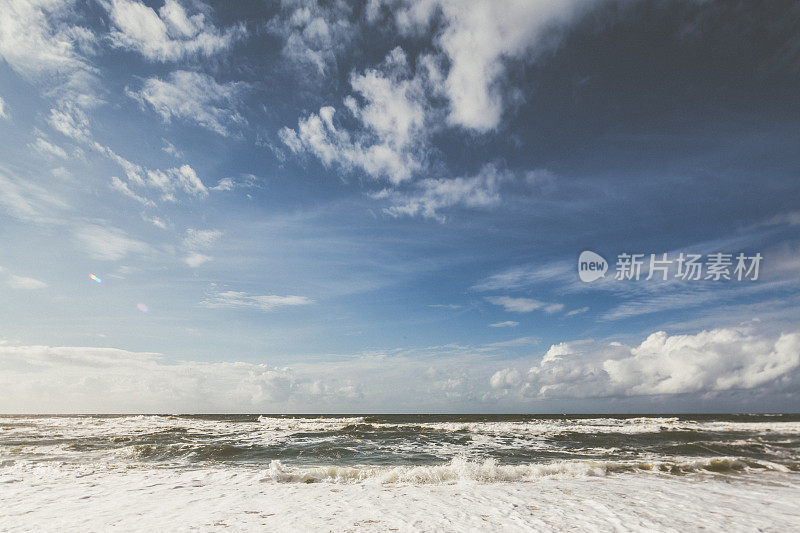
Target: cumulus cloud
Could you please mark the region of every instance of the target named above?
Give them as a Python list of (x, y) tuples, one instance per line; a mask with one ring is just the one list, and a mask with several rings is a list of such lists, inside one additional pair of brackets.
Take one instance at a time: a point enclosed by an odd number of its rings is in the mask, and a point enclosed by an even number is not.
[(100, 260), (112, 261), (121, 259), (132, 253), (148, 253), (153, 250), (148, 244), (130, 237), (121, 229), (111, 226), (96, 224), (84, 224), (74, 230), (74, 235), (81, 243), (92, 258)]
[(481, 132), (495, 129), (499, 124), (507, 102), (502, 91), (507, 60), (533, 61), (544, 51), (549, 51), (557, 41), (558, 34), (553, 32), (567, 25), (592, 3), (573, 0), (558, 2), (543, 0), (523, 2), (485, 2), (473, 0), (467, 2), (444, 0), (440, 5), (445, 22), (437, 43), (448, 59), (450, 66), (443, 83), (443, 91), (450, 102), (448, 120), (450, 124)]
[[(309, 412), (313, 411), (352, 412), (367, 404), (377, 410), (392, 411), (403, 405), (446, 411), (470, 405), (477, 409), (480, 404), (480, 392), (487, 389), (486, 381), (497, 370), (497, 357), (509, 349), (500, 347), (447, 345), (424, 348), (372, 350), (354, 354), (342, 354), (280, 367), (241, 361), (224, 362), (172, 361), (158, 354), (94, 347), (12, 346), (0, 343), (0, 387), (6, 394), (0, 395), (0, 412)], [(513, 372), (505, 381), (515, 383)]]
[(751, 389), (770, 385), (779, 387), (788, 383), (800, 365), (800, 333), (786, 333), (774, 338), (743, 327), (714, 329), (691, 335), (670, 335), (662, 331), (651, 334), (638, 346), (626, 346), (615, 342), (606, 344), (590, 341), (567, 342), (551, 346), (540, 362), (529, 370), (520, 390), (523, 395), (539, 398), (575, 398), (668, 395), (692, 393), (710, 393), (740, 389)]
[[(403, 37), (418, 39), (424, 35), (432, 35), (429, 47), (410, 60), (400, 46), (390, 52), (381, 64), (350, 74), (352, 94), (344, 100), (349, 116), (332, 106), (325, 106), (299, 120), (296, 128), (284, 128), (277, 132), (283, 144), (294, 154), (308, 153), (319, 159), (326, 167), (337, 166), (344, 172), (360, 171), (373, 178), (389, 180), (390, 187), (374, 195), (380, 199), (391, 199), (392, 205), (383, 211), (390, 216), (422, 216), (442, 221), (445, 217), (437, 211), (451, 206), (492, 207), (502, 203), (496, 183), (487, 182), (484, 170), (474, 176), (446, 179), (447, 172), (438, 167), (436, 172), (446, 176), (423, 179), (414, 190), (398, 191), (397, 185), (411, 181), (431, 170), (431, 161), (437, 153), (429, 141), (445, 128), (461, 128), (480, 135), (495, 131), (508, 107), (522, 100), (521, 91), (510, 86), (508, 71), (512, 67), (533, 63), (545, 52), (554, 48), (567, 28), (595, 3), (573, 1), (494, 2), (437, 0), (410, 2), (402, 0), (373, 0), (363, 9), (367, 24), (395, 27)], [(555, 178), (550, 171), (536, 170), (527, 173), (526, 180), (529, 191), (545, 194), (553, 190)], [(304, 50), (287, 55), (301, 61), (312, 57), (320, 73), (325, 70), (326, 60), (290, 42), (289, 34), (300, 40), (297, 30), (286, 30), (287, 42), (285, 50)], [(311, 11), (293, 3), (300, 27), (314, 19)], [(332, 34), (326, 33), (326, 39), (342, 44)]]
[(0, 386), (6, 392), (0, 399), (0, 408), (5, 412), (173, 412), (272, 410), (275, 404), (286, 401), (296, 388), (292, 374), (287, 370), (261, 364), (238, 362), (166, 362), (158, 354), (133, 352), (110, 348), (33, 346), (0, 346)]
[[(720, 329), (692, 335), (654, 334), (638, 346), (582, 341), (556, 344), (528, 371), (508, 361), (519, 361), (519, 355), (510, 358), (511, 349), (500, 345), (464, 346), (453, 344), (410, 349), (386, 349), (307, 360), (283, 368), (241, 361), (222, 362), (171, 361), (159, 355), (107, 348), (0, 345), (0, 387), (7, 393), (0, 396), (0, 411), (7, 412), (192, 412), (309, 411), (351, 412), (366, 404), (378, 410), (393, 411), (404, 405), (412, 409), (442, 411), (457, 408), (485, 409), (486, 403), (502, 399), (510, 409), (532, 404), (554, 408), (564, 403), (547, 399), (635, 397), (636, 405), (663, 405), (666, 395), (692, 393), (702, 395), (745, 389), (777, 395), (798, 390), (800, 335), (793, 333), (772, 337), (741, 329)], [(741, 400), (730, 408), (746, 408)]]
[(140, 2), (133, 0), (112, 0), (106, 7), (114, 28), (110, 35), (111, 42), (118, 47), (138, 52), (146, 58), (155, 61), (175, 61), (188, 56), (211, 56), (231, 46), (234, 41), (245, 34), (244, 26), (240, 25), (221, 30), (208, 20), (211, 11), (209, 7), (201, 2), (192, 2), (189, 10), (181, 3), (174, 0), (167, 0), (158, 12)]
[(368, 69), (362, 73), (352, 73), (349, 82), (355, 94), (345, 98), (345, 106), (360, 125), (359, 130), (351, 131), (337, 125), (334, 120), (335, 108), (327, 106), (299, 121), (297, 129), (283, 128), (279, 133), (282, 142), (294, 153), (307, 152), (314, 155), (326, 166), (337, 165), (346, 171), (360, 170), (375, 179), (386, 179), (395, 184), (408, 180), (422, 168), (426, 154), (425, 141), (428, 135), (425, 127), (427, 114), (424, 93), (424, 76), (411, 74), (406, 54), (398, 46), (388, 55), (379, 69)]
[(336, 55), (346, 47), (355, 33), (353, 26), (348, 19), (352, 13), (350, 6), (344, 2), (319, 3), (315, 0), (309, 1), (283, 0), (281, 4), (281, 11), (268, 25), (271, 32), (282, 37), (286, 41), (282, 50), (283, 55), (302, 66), (311, 66), (317, 74), (324, 75), (332, 66), (336, 67)]
[(0, 119), (8, 119), (9, 117), (5, 101), (1, 96), (0, 98)]
[(517, 387), (522, 381), (522, 377), (519, 371), (515, 369), (504, 369), (498, 371), (493, 374), (489, 381), (490, 386), (494, 389), (503, 389)]
[(144, 105), (149, 105), (158, 113), (165, 122), (169, 122), (174, 118), (196, 123), (205, 128), (224, 136), (231, 135), (232, 130), (245, 124), (246, 120), (236, 109), (243, 84), (238, 82), (218, 83), (211, 77), (203, 73), (179, 70), (171, 73), (167, 80), (152, 78), (146, 80), (141, 90), (137, 91), (128, 90), (128, 94)]
[(255, 295), (237, 291), (222, 291), (209, 294), (201, 303), (204, 307), (219, 308), (252, 308), (264, 311), (271, 311), (283, 307), (305, 306), (314, 303), (312, 299), (304, 296), (286, 295), (287, 296), (273, 295)]
[[(529, 64), (557, 46), (565, 29), (593, 6), (595, 2), (537, 0), (526, 2), (485, 2), (478, 0), (429, 0), (410, 2), (399, 0), (371, 1), (366, 8), (365, 18), (372, 26), (393, 24), (402, 36), (421, 36), (435, 25), (432, 46), (436, 51), (425, 59), (433, 70), (429, 79), (434, 82), (430, 87), (429, 100), (442, 97), (447, 101), (446, 119), (449, 125), (483, 133), (496, 129), (509, 102), (517, 98), (507, 82), (507, 71), (511, 63)], [(345, 10), (326, 17), (321, 16), (316, 1), (306, 5), (292, 3), (292, 19), (283, 18), (286, 55), (296, 60), (313, 63), (321, 73), (329, 60), (320, 53), (342, 45), (352, 38), (346, 19), (350, 14)], [(335, 19), (342, 31), (332, 32), (331, 21)], [(390, 8), (385, 11), (381, 8), (384, 4)], [(390, 21), (383, 17), (390, 13)]]

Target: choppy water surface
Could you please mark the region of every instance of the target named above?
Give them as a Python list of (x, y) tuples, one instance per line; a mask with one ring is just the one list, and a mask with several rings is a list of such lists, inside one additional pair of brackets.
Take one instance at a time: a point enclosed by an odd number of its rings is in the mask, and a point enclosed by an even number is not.
[(263, 469), (279, 481), (307, 481), (378, 478), (388, 481), (432, 481), (466, 477), (489, 480), (525, 480), (562, 473), (609, 474), (620, 472), (673, 474), (754, 475), (767, 471), (800, 472), (800, 415), (652, 416), (492, 416), (463, 415), (265, 416), (251, 415), (199, 416), (0, 416), (0, 468), (50, 464), (100, 465), (134, 467), (142, 465), (170, 468), (195, 468), (211, 465)]

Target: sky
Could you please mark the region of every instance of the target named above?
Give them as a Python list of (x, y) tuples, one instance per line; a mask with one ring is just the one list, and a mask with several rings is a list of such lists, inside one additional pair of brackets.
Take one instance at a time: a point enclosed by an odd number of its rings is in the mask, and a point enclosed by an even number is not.
[[(0, 0), (0, 380), (2, 412), (532, 412), (798, 412), (800, 396), (800, 6), (796, 2), (463, 0), (272, 1)], [(580, 280), (578, 259), (585, 250), (605, 261), (605, 274), (590, 282)], [(680, 254), (699, 256), (701, 279), (682, 276)], [(714, 254), (730, 254), (725, 276), (709, 276)], [(624, 255), (641, 254), (641, 276), (625, 275)], [(758, 273), (735, 272), (739, 255)]]

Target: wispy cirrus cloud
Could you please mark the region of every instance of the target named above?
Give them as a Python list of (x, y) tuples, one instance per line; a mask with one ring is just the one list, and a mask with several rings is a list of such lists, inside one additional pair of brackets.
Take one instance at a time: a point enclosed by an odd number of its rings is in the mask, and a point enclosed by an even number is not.
[(167, 79), (151, 78), (145, 80), (143, 87), (139, 90), (128, 89), (127, 94), (144, 105), (148, 105), (166, 122), (170, 122), (173, 118), (195, 123), (222, 136), (229, 136), (238, 128), (246, 124), (246, 120), (236, 109), (244, 85), (240, 82), (219, 83), (207, 74), (180, 70), (171, 73)]
[(34, 278), (15, 275), (11, 275), (8, 281), (8, 285), (12, 288), (26, 290), (33, 290), (45, 288), (48, 286), (45, 282)]
[(38, 223), (61, 223), (58, 215), (62, 212), (69, 210), (69, 205), (65, 202), (59, 196), (27, 179), (16, 176), (0, 167), (0, 204), (3, 208), (3, 214), (12, 216), (19, 220)]
[(521, 297), (499, 296), (486, 297), (486, 300), (495, 305), (502, 306), (506, 311), (520, 313), (526, 313), (541, 309), (548, 313), (552, 313), (557, 312), (563, 309), (563, 304), (557, 303), (549, 303), (529, 298)]
[(537, 265), (528, 265), (513, 267), (485, 278), (472, 286), (472, 290), (485, 291), (512, 290), (530, 287), (538, 283), (558, 281), (566, 283), (575, 281), (576, 275), (576, 264), (568, 261), (559, 261)]
[(41, 137), (37, 137), (35, 141), (29, 144), (29, 147), (35, 150), (42, 155), (53, 158), (67, 159), (68, 155), (64, 149), (56, 144), (52, 143)]
[(201, 304), (206, 307), (215, 308), (250, 308), (268, 312), (284, 307), (293, 307), (310, 305), (315, 302), (311, 299), (304, 296), (288, 295), (283, 296), (279, 295), (259, 295), (238, 291), (220, 291), (208, 294)]
[(489, 327), (496, 328), (506, 328), (515, 327), (519, 325), (519, 322), (515, 321), (504, 321), (500, 322), (489, 324)]
[(152, 252), (153, 248), (144, 242), (131, 237), (121, 229), (108, 225), (88, 223), (79, 226), (74, 229), (74, 235), (91, 257), (99, 260), (112, 261), (119, 260), (130, 254), (136, 253), (143, 254)]
[(395, 189), (384, 189), (372, 196), (377, 199), (388, 199), (392, 204), (383, 211), (394, 217), (419, 215), (445, 222), (442, 210), (458, 206), (472, 208), (487, 208), (501, 204), (500, 187), (503, 183), (513, 179), (513, 174), (500, 170), (495, 164), (486, 164), (475, 176), (422, 180), (415, 183), (412, 190), (408, 192), (402, 192)]
[(193, 269), (212, 260), (214, 258), (200, 251), (205, 250), (212, 247), (222, 236), (223, 232), (215, 229), (201, 230), (193, 228), (188, 228), (183, 241), (183, 246), (188, 252), (184, 258), (184, 262)]

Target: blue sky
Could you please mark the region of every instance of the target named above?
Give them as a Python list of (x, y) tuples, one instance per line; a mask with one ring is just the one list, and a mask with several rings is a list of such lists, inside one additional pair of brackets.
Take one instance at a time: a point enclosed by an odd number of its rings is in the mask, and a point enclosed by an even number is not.
[[(0, 25), (0, 236), (0, 364), (7, 393), (0, 408), (9, 411), (511, 411), (796, 410), (800, 380), (799, 312), (800, 140), (798, 6), (790, 2), (753, 6), (716, 2), (451, 2), (446, 0), (345, 2), (179, 2), (10, 0)], [(763, 254), (759, 280), (734, 281), (656, 280), (613, 280), (618, 253)], [(606, 278), (590, 284), (578, 281), (577, 257), (584, 249), (598, 252), (611, 264)]]

